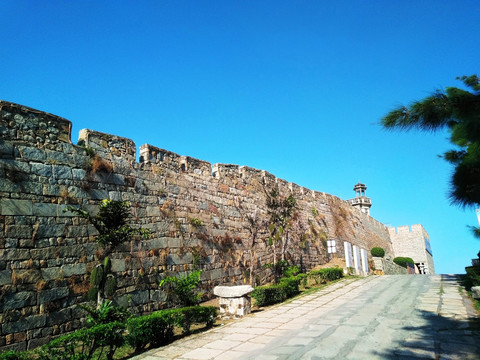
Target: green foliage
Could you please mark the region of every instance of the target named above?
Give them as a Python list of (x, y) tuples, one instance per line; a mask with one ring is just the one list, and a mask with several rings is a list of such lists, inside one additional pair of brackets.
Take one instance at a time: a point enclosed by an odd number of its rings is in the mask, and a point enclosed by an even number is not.
[(104, 276), (104, 270), (103, 265), (99, 264), (93, 269), (90, 278), (90, 284), (95, 287), (99, 287), (102, 282), (103, 282)]
[(27, 360), (34, 359), (34, 358), (33, 354), (28, 352), (11, 350), (4, 352), (0, 353), (0, 360)]
[(256, 306), (265, 306), (274, 304), (282, 302), (291, 297), (295, 295), (299, 292), (299, 287), (300, 279), (295, 277), (291, 277), (287, 278), (282, 278), (278, 284), (256, 287), (251, 295), (256, 301)]
[(470, 266), (465, 268), (466, 272), (466, 274), (462, 282), (462, 285), (468, 290), (469, 290), (474, 286), (480, 286), (480, 266)]
[(150, 344), (151, 347), (157, 347), (169, 343), (173, 338), (174, 333), (173, 332), (175, 321), (175, 317), (173, 311), (160, 311), (144, 316), (128, 319), (127, 324), (128, 334), (126, 339), (127, 343), (138, 351), (144, 349), (146, 345)]
[(393, 262), (402, 267), (407, 268), (409, 263), (410, 263), (413, 267), (414, 263), (413, 259), (412, 259), (408, 257), (397, 257), (393, 259)]
[(192, 226), (196, 227), (200, 227), (204, 225), (202, 221), (200, 219), (196, 218), (189, 218), (189, 221)]
[(106, 324), (112, 322), (125, 322), (131, 315), (128, 310), (122, 307), (116, 306), (111, 300), (106, 300), (100, 305), (98, 309), (87, 306), (79, 305), (80, 307), (88, 313), (87, 320), (87, 326), (89, 327), (101, 324)]
[(333, 281), (341, 278), (344, 276), (343, 269), (336, 267), (334, 268), (325, 268), (317, 270), (311, 271), (308, 273), (308, 277), (314, 279), (317, 284), (320, 283), (325, 283), (329, 281)]
[[(103, 247), (108, 247), (110, 250), (123, 243), (132, 239), (135, 234), (141, 234), (147, 239), (150, 235), (149, 231), (144, 229), (135, 229), (127, 224), (130, 215), (129, 202), (109, 200), (104, 199), (100, 204), (98, 213), (94, 216), (90, 215), (87, 211), (77, 208), (69, 206), (66, 210), (76, 214), (83, 218), (87, 219), (96, 228), (99, 233), (96, 239), (97, 243)], [(96, 265), (91, 274), (90, 281), (92, 288), (88, 294), (88, 299), (92, 301), (97, 300), (97, 308), (101, 304), (104, 299), (112, 297), (115, 293), (117, 282), (111, 271), (112, 266), (110, 258), (107, 255), (100, 264)]]
[(201, 299), (202, 294), (197, 292), (197, 288), (200, 282), (201, 270), (197, 270), (187, 275), (178, 277), (174, 276), (170, 276), (165, 278), (160, 281), (159, 286), (164, 288), (170, 296), (174, 298), (173, 300), (177, 302), (183, 306), (187, 306), (198, 305)]
[(213, 326), (217, 313), (217, 308), (212, 306), (206, 307), (196, 306), (175, 309), (161, 310), (148, 315), (132, 318), (127, 321), (127, 330), (128, 328), (127, 342), (138, 351), (144, 349), (148, 344), (151, 347), (157, 347), (169, 343), (173, 338), (174, 325), (181, 327), (184, 333), (189, 333), (191, 325), (195, 323), (203, 323), (208, 327)]
[(274, 274), (274, 279), (275, 283), (278, 283), (280, 278), (284, 275), (285, 270), (287, 269), (288, 263), (286, 260), (280, 260), (275, 263), (270, 263), (263, 265), (263, 268), (268, 268), (273, 270)]
[(291, 297), (296, 295), (299, 291), (299, 285), (302, 284), (306, 286), (308, 277), (314, 279), (316, 283), (325, 283), (329, 281), (333, 281), (343, 277), (343, 269), (339, 268), (325, 268), (319, 270), (311, 271), (307, 274), (301, 273), (295, 276), (286, 277), (280, 279), (278, 284), (256, 287), (251, 296), (256, 299), (256, 306), (266, 306), (282, 302)]
[(120, 322), (112, 322), (105, 324), (100, 324), (89, 328), (85, 328), (60, 337), (41, 347), (37, 353), (39, 360), (88, 360), (94, 357), (100, 358), (105, 351), (107, 360), (113, 359), (114, 354), (117, 349), (124, 344), (124, 338), (123, 334), (126, 326)]
[(193, 306), (173, 310), (175, 314), (176, 325), (182, 328), (184, 333), (189, 333), (191, 325), (195, 323), (205, 323), (206, 327), (210, 327), (214, 324), (217, 314), (217, 308), (213, 306)]
[(116, 290), (117, 284), (116, 278), (112, 275), (114, 274), (107, 274), (105, 281), (104, 289), (104, 293), (106, 297), (112, 297), (114, 294)]
[(283, 273), (285, 277), (289, 277), (298, 275), (300, 272), (300, 268), (299, 270), (298, 266), (294, 265), (295, 266), (288, 266), (284, 269)]
[(383, 258), (385, 254), (385, 250), (383, 248), (379, 247), (373, 247), (371, 250), (371, 255), (374, 257), (378, 257)]
[(427, 131), (432, 131), (444, 129), (448, 129), (450, 133), (450, 141), (456, 148), (444, 153), (443, 158), (455, 166), (451, 181), (450, 197), (453, 203), (463, 206), (472, 206), (480, 204), (480, 150), (480, 82), (477, 75), (458, 77), (470, 91), (465, 90), (454, 87), (447, 87), (444, 91), (438, 90), (431, 95), (422, 100), (415, 102), (408, 107), (402, 106), (392, 111), (382, 118), (382, 123), (385, 128), (390, 129), (396, 128), (405, 130), (416, 129)]
[(135, 229), (128, 225), (127, 222), (130, 216), (130, 203), (122, 201), (107, 200), (105, 199), (100, 204), (98, 213), (94, 216), (92, 216), (84, 210), (70, 206), (66, 209), (88, 220), (96, 228), (99, 233), (99, 235), (96, 240), (102, 247), (110, 246), (113, 248), (127, 241), (131, 240), (134, 235), (139, 234), (143, 235), (147, 239), (150, 234), (147, 230), (141, 229)]

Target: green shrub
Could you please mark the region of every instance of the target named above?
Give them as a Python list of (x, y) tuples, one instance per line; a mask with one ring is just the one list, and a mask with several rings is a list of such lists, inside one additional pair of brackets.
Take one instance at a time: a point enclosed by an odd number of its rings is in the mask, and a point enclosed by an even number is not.
[(96, 355), (96, 358), (100, 358), (105, 351), (108, 360), (113, 359), (114, 354), (117, 349), (124, 344), (124, 338), (123, 334), (125, 329), (125, 324), (118, 322), (97, 325), (90, 328), (85, 328), (60, 337), (41, 347), (37, 353), (39, 360), (87, 360), (92, 359), (97, 349), (100, 354)]
[(325, 283), (329, 281), (333, 281), (341, 278), (344, 276), (343, 269), (339, 268), (322, 268), (324, 269), (314, 270), (309, 272), (308, 275), (310, 278), (314, 279), (317, 284), (321, 283)]
[(0, 360), (27, 360), (34, 359), (33, 355), (30, 353), (23, 351), (18, 351), (11, 350), (4, 352), (0, 353)]
[(201, 293), (197, 293), (197, 288), (200, 282), (201, 270), (197, 270), (185, 276), (175, 277), (177, 276), (170, 276), (165, 278), (160, 281), (159, 286), (165, 288), (165, 289), (170, 297), (173, 297), (173, 300), (177, 302), (183, 306), (189, 306), (198, 305), (201, 299), (202, 295)]
[(408, 263), (412, 264), (413, 267), (414, 263), (413, 259), (412, 259), (408, 257), (397, 257), (393, 259), (393, 262), (402, 267), (407, 268), (408, 264), (407, 266)]
[(105, 300), (98, 309), (89, 306), (79, 305), (79, 307), (86, 311), (88, 314), (86, 321), (87, 321), (87, 326), (91, 327), (92, 326), (101, 324), (105, 324), (116, 321), (120, 322), (124, 322), (133, 315), (127, 311), (129, 310), (122, 307), (116, 306), (113, 302), (109, 300)]
[(383, 248), (379, 247), (373, 247), (371, 250), (371, 255), (374, 257), (378, 257), (383, 258), (385, 254), (385, 250)]
[(464, 277), (463, 284), (467, 290), (469, 290), (474, 286), (480, 286), (480, 267), (478, 266), (470, 266), (465, 268), (466, 272), (465, 279)]
[(195, 323), (205, 323), (206, 327), (210, 327), (214, 324), (217, 314), (217, 308), (213, 306), (194, 306), (190, 307), (186, 307), (172, 310), (175, 314), (175, 322), (177, 326), (181, 327), (184, 333), (189, 333), (191, 325)]
[(138, 351), (144, 349), (146, 345), (150, 344), (151, 347), (157, 347), (168, 343), (172, 340), (174, 325), (176, 320), (174, 311), (165, 310), (152, 313), (152, 314), (129, 319), (127, 322), (128, 335), (126, 340), (128, 344), (135, 348)]
[(278, 284), (267, 286), (262, 286), (255, 288), (252, 294), (252, 297), (255, 298), (257, 306), (265, 306), (274, 304), (282, 302), (291, 297), (295, 295), (299, 292), (299, 288), (300, 278), (294, 277), (290, 277), (288, 278), (282, 278)]
[(284, 270), (284, 276), (289, 277), (298, 275), (300, 272), (299, 267), (295, 265), (293, 266), (287, 266)]

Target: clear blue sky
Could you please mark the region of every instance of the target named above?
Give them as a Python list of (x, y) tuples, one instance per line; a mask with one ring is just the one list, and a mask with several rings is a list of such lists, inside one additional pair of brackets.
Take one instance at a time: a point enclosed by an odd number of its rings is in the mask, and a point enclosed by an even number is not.
[(465, 225), (476, 225), (474, 210), (451, 207), (447, 198), (451, 167), (436, 156), (450, 148), (446, 132), (438, 134), (386, 132), (378, 124), (381, 117), (395, 106), (423, 98), (437, 88), (462, 85), (454, 78), (479, 72), (480, 43), (480, 3), (476, 1), (368, 1), (39, 1), (1, 0), (0, 98), (63, 116), (73, 122), (72, 141), (76, 143), (79, 129), (87, 128), (130, 138), (139, 146), (146, 143), (211, 162), (240, 164), (267, 170), (277, 176), (309, 188), (333, 194), (345, 199), (353, 197), (353, 185), (360, 180), (368, 185), (367, 195), (373, 199), (372, 216), (385, 224), (393, 226), (422, 223), (430, 235), (437, 273), (461, 273), (480, 249), (480, 242), (472, 237)]

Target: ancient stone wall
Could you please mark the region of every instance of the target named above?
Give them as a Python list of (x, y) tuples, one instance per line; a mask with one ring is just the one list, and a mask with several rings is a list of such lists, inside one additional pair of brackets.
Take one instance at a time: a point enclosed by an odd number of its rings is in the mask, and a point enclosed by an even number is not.
[[(343, 242), (347, 241), (365, 250), (377, 245), (392, 251), (388, 230), (385, 226), (337, 197), (305, 188), (278, 178), (265, 171), (237, 165), (214, 164), (177, 154), (149, 145), (140, 146), (140, 161), (136, 161), (136, 147), (132, 140), (88, 130), (81, 130), (78, 145), (71, 144), (71, 124), (68, 120), (23, 106), (0, 101), (0, 324), (0, 350), (33, 348), (46, 342), (53, 336), (73, 330), (82, 326), (84, 313), (76, 306), (86, 301), (90, 272), (97, 262), (99, 249), (95, 242), (96, 230), (84, 220), (67, 211), (67, 206), (79, 206), (93, 213), (102, 199), (130, 201), (132, 211), (132, 224), (150, 229), (151, 237), (147, 240), (139, 238), (121, 246), (111, 255), (113, 270), (118, 279), (118, 288), (115, 298), (136, 313), (147, 313), (166, 306), (166, 294), (158, 288), (158, 281), (167, 274), (185, 273), (195, 268), (202, 268), (202, 288), (209, 297), (217, 284), (243, 284), (248, 277), (251, 249), (253, 249), (256, 282), (261, 283), (271, 280), (270, 270), (261, 267), (273, 261), (272, 249), (268, 244), (266, 227), (262, 225), (256, 245), (252, 246), (247, 215), (255, 213), (266, 215), (266, 194), (277, 186), (282, 196), (293, 195), (297, 201), (298, 215), (290, 228), (286, 256), (290, 263), (303, 266), (307, 270), (327, 262), (334, 256), (343, 257)], [(326, 244), (329, 239), (337, 240), (337, 255), (328, 254)]]

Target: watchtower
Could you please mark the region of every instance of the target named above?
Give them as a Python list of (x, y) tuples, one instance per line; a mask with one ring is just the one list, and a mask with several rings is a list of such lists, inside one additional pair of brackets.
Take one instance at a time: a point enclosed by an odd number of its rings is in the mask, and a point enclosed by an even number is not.
[(366, 196), (366, 189), (367, 189), (366, 185), (359, 182), (354, 186), (353, 190), (355, 191), (355, 198), (347, 200), (352, 206), (357, 207), (363, 212), (368, 215), (370, 215), (370, 207), (372, 206), (371, 199), (367, 197)]

